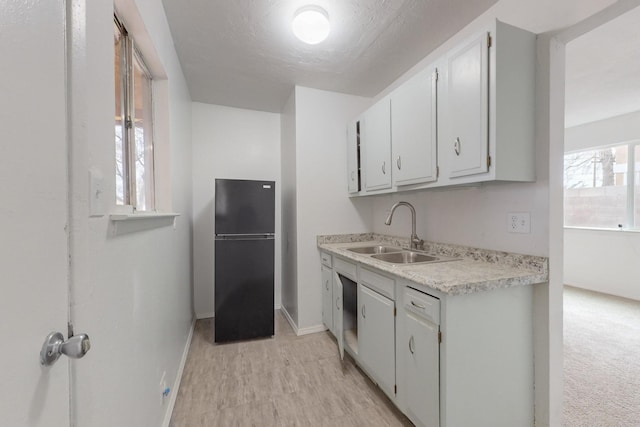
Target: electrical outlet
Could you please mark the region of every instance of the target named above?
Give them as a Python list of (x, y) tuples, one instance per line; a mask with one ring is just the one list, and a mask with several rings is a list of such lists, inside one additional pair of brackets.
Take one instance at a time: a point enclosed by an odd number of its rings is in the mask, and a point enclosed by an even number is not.
[(170, 392), (170, 390), (167, 385), (166, 378), (166, 370), (162, 375), (159, 385), (161, 396), (161, 403), (164, 404)]
[(530, 233), (530, 212), (523, 212), (519, 213), (507, 213), (507, 231), (511, 233), (523, 233), (527, 234)]

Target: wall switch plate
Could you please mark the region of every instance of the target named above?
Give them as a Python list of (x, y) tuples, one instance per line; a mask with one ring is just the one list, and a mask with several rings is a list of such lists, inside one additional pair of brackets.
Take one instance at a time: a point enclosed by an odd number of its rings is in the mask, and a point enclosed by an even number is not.
[(104, 196), (104, 181), (102, 173), (96, 168), (91, 168), (89, 172), (89, 197), (90, 217), (97, 217), (104, 216), (106, 212)]
[(522, 212), (518, 213), (507, 213), (507, 231), (511, 233), (522, 233), (526, 234), (530, 233), (530, 212)]

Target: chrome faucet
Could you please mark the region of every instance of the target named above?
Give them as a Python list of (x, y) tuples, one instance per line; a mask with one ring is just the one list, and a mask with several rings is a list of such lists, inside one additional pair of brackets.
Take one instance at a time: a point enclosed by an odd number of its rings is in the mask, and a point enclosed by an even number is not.
[(424, 241), (421, 239), (419, 239), (416, 233), (416, 214), (415, 209), (409, 202), (399, 201), (392, 206), (389, 214), (385, 221), (385, 225), (391, 225), (392, 217), (396, 208), (400, 206), (407, 206), (411, 210), (412, 222), (412, 231), (410, 239), (410, 249), (417, 249), (423, 245)]

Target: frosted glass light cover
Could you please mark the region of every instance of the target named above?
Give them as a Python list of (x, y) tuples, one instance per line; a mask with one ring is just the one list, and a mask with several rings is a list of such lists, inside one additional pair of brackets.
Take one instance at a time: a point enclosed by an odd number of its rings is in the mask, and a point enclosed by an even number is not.
[(330, 25), (327, 12), (323, 8), (312, 6), (308, 6), (302, 8), (297, 11), (292, 22), (292, 28), (294, 35), (302, 41), (308, 44), (317, 44), (326, 39), (330, 31)]

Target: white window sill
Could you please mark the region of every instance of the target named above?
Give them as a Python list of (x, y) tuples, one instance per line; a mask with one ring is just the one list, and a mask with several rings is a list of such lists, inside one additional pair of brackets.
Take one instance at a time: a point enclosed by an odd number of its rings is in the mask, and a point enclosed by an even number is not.
[(166, 218), (174, 218), (181, 215), (178, 213), (165, 213), (152, 212), (148, 213), (124, 213), (110, 214), (109, 218), (112, 221), (117, 221), (150, 220)]
[(628, 233), (640, 233), (640, 229), (634, 228), (635, 229), (623, 228), (610, 228), (588, 227), (568, 226), (564, 226), (565, 231), (566, 230), (592, 231), (599, 232)]
[(176, 218), (181, 215), (177, 213), (155, 212), (141, 213), (114, 213), (109, 215), (109, 218), (113, 225), (112, 232), (116, 235), (146, 230), (168, 226), (173, 226), (175, 230), (175, 224)]

